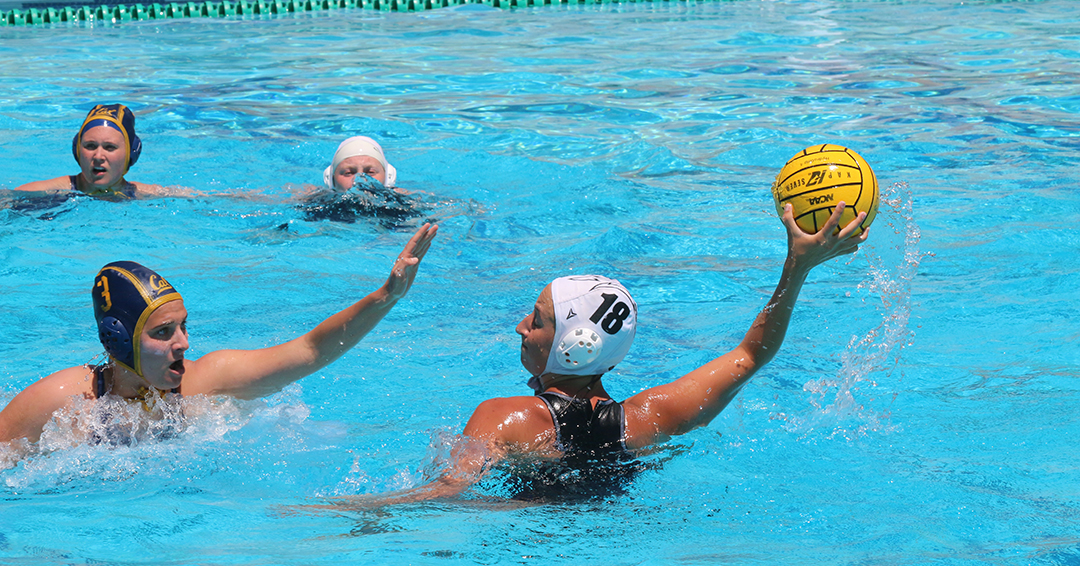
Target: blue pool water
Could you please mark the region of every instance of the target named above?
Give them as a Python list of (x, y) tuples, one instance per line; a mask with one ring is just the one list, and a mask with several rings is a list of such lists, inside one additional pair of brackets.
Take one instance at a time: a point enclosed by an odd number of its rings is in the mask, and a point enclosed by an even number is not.
[[(175, 439), (109, 448), (79, 444), (60, 417), (33, 456), (0, 473), (0, 563), (7, 564), (883, 564), (1080, 564), (1077, 406), (1080, 402), (1076, 260), (1080, 247), (1080, 196), (1077, 192), (1080, 20), (1072, 2), (746, 1), (495, 10), (475, 7), (408, 14), (363, 11), (299, 14), (294, 17), (0, 28), (0, 360), (0, 406), (41, 376), (99, 354), (87, 293), (93, 273), (109, 260), (133, 259), (155, 267), (183, 291), (190, 316), (193, 358), (218, 348), (256, 348), (290, 339), (380, 284), (412, 224), (307, 222), (287, 199), (317, 181), (339, 140), (358, 133), (380, 139), (405, 188), (420, 192), (443, 228), (412, 292), (365, 341), (335, 364), (266, 400), (187, 399), (187, 430)], [(505, 502), (497, 478), (476, 487), (463, 501), (326, 514), (296, 510), (327, 496), (383, 493), (420, 484), (439, 464), (476, 404), (489, 397), (527, 394), (513, 328), (549, 279), (578, 271), (617, 276), (636, 294), (642, 326), (630, 355), (604, 383), (619, 399), (679, 376), (735, 345), (774, 287), (786, 245), (767, 190), (779, 166), (802, 147), (828, 140), (862, 152), (878, 173), (885, 199), (869, 243), (855, 256), (822, 266), (809, 278), (783, 351), (713, 423), (644, 455), (651, 467), (625, 493), (597, 500), (528, 505)], [(69, 136), (95, 102), (124, 102), (136, 111), (145, 152), (128, 179), (189, 188), (199, 196), (115, 204), (80, 198), (46, 208), (26, 207), (5, 190), (33, 180), (74, 173)]]

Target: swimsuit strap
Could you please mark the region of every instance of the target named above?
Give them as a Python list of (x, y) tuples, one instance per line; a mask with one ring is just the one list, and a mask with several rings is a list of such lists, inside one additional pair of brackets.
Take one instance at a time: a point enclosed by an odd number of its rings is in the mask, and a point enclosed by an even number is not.
[(90, 366), (94, 375), (94, 390), (95, 398), (99, 399), (108, 393), (106, 386), (106, 382), (104, 372), (105, 364), (100, 365)]

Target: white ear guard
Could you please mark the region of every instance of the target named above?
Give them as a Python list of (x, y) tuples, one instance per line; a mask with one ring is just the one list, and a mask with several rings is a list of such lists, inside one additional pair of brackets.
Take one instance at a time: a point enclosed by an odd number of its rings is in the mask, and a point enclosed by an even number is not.
[(573, 369), (590, 364), (599, 358), (603, 349), (603, 342), (598, 333), (586, 328), (577, 328), (564, 334), (556, 347), (558, 364), (565, 369)]

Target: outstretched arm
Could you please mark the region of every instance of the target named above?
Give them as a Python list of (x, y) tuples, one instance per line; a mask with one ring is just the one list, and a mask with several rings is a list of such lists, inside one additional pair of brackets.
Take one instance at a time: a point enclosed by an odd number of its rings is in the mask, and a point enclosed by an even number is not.
[(226, 394), (242, 398), (255, 398), (275, 393), (288, 384), (324, 367), (355, 346), (391, 309), (408, 291), (414, 280), (420, 263), (437, 233), (438, 227), (425, 224), (411, 238), (395, 262), (390, 275), (384, 285), (358, 302), (325, 320), (310, 332), (287, 343), (259, 350), (224, 350), (210, 353), (191, 364), (190, 373), (184, 380), (182, 392), (187, 395), (203, 393)]
[(627, 425), (627, 444), (634, 449), (658, 442), (707, 424), (721, 412), (755, 373), (775, 356), (783, 342), (793, 310), (806, 277), (814, 267), (832, 258), (853, 252), (867, 239), (868, 231), (854, 237), (866, 215), (862, 213), (844, 229), (836, 233), (836, 228), (845, 205), (842, 201), (821, 230), (814, 234), (804, 233), (795, 222), (790, 204), (786, 207), (782, 219), (787, 230), (788, 253), (778, 285), (770, 300), (757, 317), (742, 341), (736, 348), (673, 382), (643, 391), (624, 402)]

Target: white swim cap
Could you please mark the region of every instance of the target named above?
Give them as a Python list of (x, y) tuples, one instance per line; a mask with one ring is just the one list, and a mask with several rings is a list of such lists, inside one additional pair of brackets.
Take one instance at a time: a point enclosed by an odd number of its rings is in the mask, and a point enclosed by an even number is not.
[(363, 136), (355, 136), (347, 139), (341, 143), (335, 153), (331, 164), (324, 172), (324, 182), (329, 189), (334, 189), (333, 175), (338, 165), (347, 158), (357, 156), (367, 156), (377, 159), (384, 168), (386, 175), (386, 182), (382, 184), (387, 188), (394, 187), (396, 180), (396, 169), (389, 164), (380, 145), (371, 138)]
[(555, 336), (544, 373), (571, 375), (593, 375), (606, 373), (621, 361), (629, 350), (636, 332), (637, 307), (626, 288), (617, 281), (602, 276), (586, 275), (557, 278), (552, 282), (551, 289), (555, 318)]

